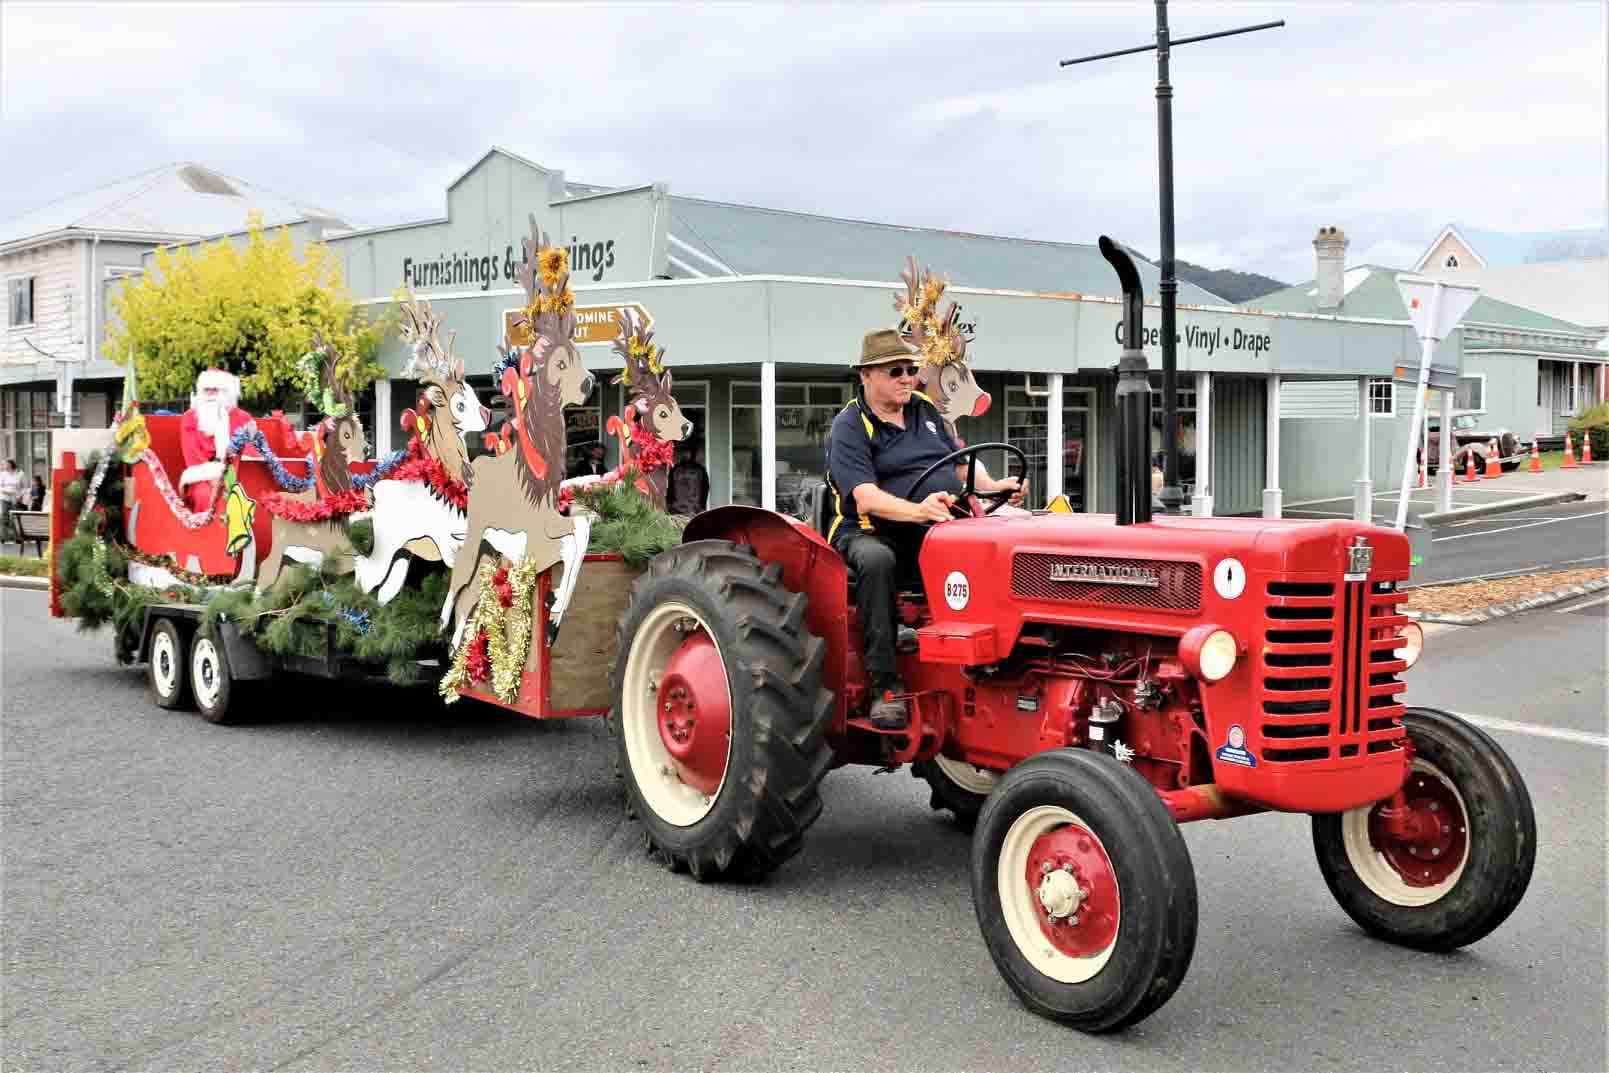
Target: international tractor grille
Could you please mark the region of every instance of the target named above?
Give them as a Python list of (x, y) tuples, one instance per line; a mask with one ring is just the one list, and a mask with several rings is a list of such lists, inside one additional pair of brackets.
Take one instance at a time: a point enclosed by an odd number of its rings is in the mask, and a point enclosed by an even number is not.
[(1399, 676), (1408, 666), (1394, 654), (1400, 629), (1408, 622), (1396, 609), (1409, 598), (1391, 582), (1352, 581), (1339, 583), (1268, 582), (1264, 624), (1265, 644), (1257, 667), (1263, 760), (1273, 764), (1355, 758), (1396, 749), (1403, 734), (1401, 719), (1405, 709), (1397, 697), (1406, 687)]
[[(1012, 592), (1014, 596), (1030, 599), (1189, 612), (1200, 611), (1203, 573), (1198, 563), (1147, 559), (1074, 556), (1025, 552), (1014, 555), (1012, 561)], [(1052, 580), (1052, 567), (1080, 569), (1084, 568), (1116, 578), (1156, 577), (1156, 586), (1121, 583), (1116, 580)]]

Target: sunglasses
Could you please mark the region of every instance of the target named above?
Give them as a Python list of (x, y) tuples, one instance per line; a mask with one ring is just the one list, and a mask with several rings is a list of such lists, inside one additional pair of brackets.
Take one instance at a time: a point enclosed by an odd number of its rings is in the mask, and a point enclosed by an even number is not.
[(916, 378), (919, 374), (919, 366), (915, 365), (903, 366), (898, 364), (885, 367), (888, 375), (890, 379), (897, 379), (903, 377), (909, 377)]

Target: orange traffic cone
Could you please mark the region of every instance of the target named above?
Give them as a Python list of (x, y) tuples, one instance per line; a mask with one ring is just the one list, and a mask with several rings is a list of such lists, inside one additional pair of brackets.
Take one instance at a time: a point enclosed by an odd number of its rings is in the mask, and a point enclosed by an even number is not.
[(1474, 453), (1471, 449), (1466, 455), (1466, 474), (1464, 478), (1464, 483), (1474, 483), (1481, 479), (1477, 472), (1475, 464)]
[(1489, 479), (1502, 477), (1501, 461), (1496, 439), (1492, 438), (1489, 442), (1484, 476)]
[(1580, 464), (1585, 465), (1593, 463), (1591, 448), (1591, 435), (1590, 431), (1584, 431), (1583, 440), (1582, 452), (1580, 460)]
[(1574, 457), (1572, 436), (1567, 430), (1565, 439), (1564, 458), (1561, 468), (1576, 468), (1577, 464)]
[(1534, 437), (1530, 459), (1529, 472), (1534, 473), (1541, 473), (1543, 470), (1537, 441)]

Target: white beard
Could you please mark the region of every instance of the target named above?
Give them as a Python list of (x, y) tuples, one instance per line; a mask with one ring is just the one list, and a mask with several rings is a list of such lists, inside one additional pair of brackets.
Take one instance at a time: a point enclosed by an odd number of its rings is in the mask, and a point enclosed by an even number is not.
[(196, 411), (198, 428), (212, 439), (215, 445), (215, 457), (222, 459), (227, 453), (230, 439), (229, 414), (231, 407), (228, 401), (223, 399), (206, 399), (198, 397), (192, 400), (192, 408)]

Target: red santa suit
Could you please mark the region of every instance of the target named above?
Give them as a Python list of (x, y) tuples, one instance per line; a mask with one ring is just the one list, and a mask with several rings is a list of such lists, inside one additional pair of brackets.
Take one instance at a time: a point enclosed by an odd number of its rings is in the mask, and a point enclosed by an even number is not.
[(192, 511), (203, 512), (211, 506), (213, 484), (222, 473), (230, 439), (236, 431), (252, 422), (252, 416), (237, 406), (240, 392), (238, 379), (227, 371), (210, 369), (200, 374), (190, 407), (181, 418), (181, 447), (185, 468), (178, 482)]

